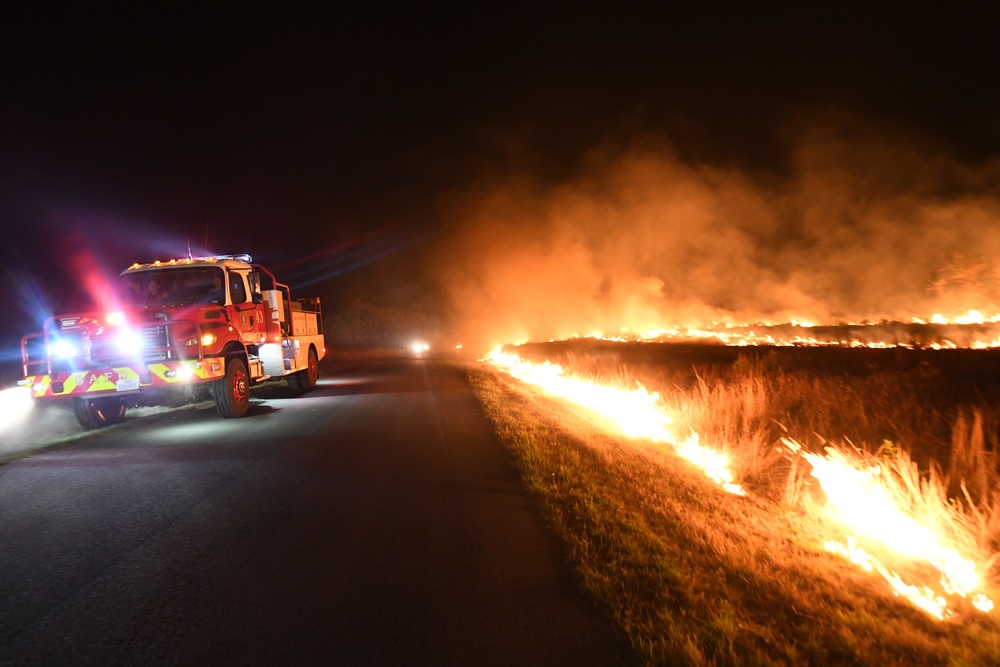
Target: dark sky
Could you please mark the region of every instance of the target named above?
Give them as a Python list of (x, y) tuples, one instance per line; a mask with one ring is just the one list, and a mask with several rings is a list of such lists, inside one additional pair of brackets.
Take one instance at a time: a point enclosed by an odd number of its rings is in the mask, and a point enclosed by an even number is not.
[[(439, 220), (441, 195), (470, 188), (485, 175), (511, 168), (554, 183), (574, 172), (585, 152), (611, 135), (654, 130), (668, 136), (682, 159), (781, 173), (786, 159), (780, 128), (796, 115), (836, 108), (901, 127), (972, 163), (1000, 157), (1000, 50), (991, 18), (978, 4), (922, 2), (810, 3), (579, 3), (467, 3), (466, 7), (313, 11), (236, 5), (226, 9), (166, 5), (111, 11), (4, 3), (0, 45), (0, 219), (4, 276), (16, 284), (21, 309), (36, 299), (56, 306), (72, 297), (72, 255), (84, 249), (114, 272), (128, 263), (178, 255), (190, 243), (196, 252), (249, 252), (290, 281), (338, 301), (356, 297), (433, 308), (434, 294), (423, 290), (423, 252), (450, 229)], [(19, 335), (34, 326), (3, 326)]]

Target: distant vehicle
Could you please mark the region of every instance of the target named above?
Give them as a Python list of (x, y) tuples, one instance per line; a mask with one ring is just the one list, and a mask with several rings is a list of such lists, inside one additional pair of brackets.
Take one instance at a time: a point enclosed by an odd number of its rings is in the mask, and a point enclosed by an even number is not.
[(120, 422), (131, 405), (152, 405), (173, 400), (178, 393), (211, 395), (220, 414), (227, 418), (243, 417), (248, 410), (251, 385), (273, 378), (286, 378), (289, 385), (305, 392), (316, 386), (319, 360), (326, 354), (319, 298), (292, 299), (288, 286), (278, 282), (273, 274), (246, 255), (229, 255), (134, 264), (121, 273), (116, 298), (119, 307), (110, 312), (90, 312), (54, 316), (45, 321), (43, 331), (23, 336), (21, 346), (24, 379), (18, 383), (29, 388), (33, 397), (40, 400), (71, 400), (78, 423), (88, 429)]

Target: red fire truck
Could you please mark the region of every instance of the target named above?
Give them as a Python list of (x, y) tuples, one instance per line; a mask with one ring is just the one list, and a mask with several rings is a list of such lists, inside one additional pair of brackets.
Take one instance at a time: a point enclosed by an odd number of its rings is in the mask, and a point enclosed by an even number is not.
[(122, 421), (129, 406), (152, 405), (176, 400), (177, 395), (213, 397), (218, 411), (226, 418), (242, 417), (248, 410), (251, 386), (264, 380), (285, 377), (289, 385), (305, 392), (317, 385), (318, 363), (325, 351), (319, 298), (292, 299), (288, 286), (278, 282), (273, 274), (244, 254), (137, 263), (120, 273), (117, 307), (110, 312), (91, 312), (54, 316), (45, 321), (42, 332), (26, 335), (20, 340), (24, 377), (19, 383), (30, 388), (33, 398), (72, 400), (75, 416), (84, 428), (94, 428)]

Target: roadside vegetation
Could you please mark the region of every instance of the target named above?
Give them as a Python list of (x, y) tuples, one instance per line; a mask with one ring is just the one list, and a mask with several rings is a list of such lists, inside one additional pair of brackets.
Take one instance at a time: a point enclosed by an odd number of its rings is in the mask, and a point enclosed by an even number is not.
[(523, 358), (554, 360), (577, 373), (628, 387), (638, 382), (661, 395), (681, 436), (693, 429), (703, 442), (726, 451), (748, 496), (728, 495), (666, 447), (611, 435), (585, 410), (548, 397), (539, 390), (485, 367), (469, 374), (475, 390), (504, 443), (511, 449), (530, 488), (539, 496), (584, 585), (605, 604), (643, 661), (653, 664), (791, 665), (796, 664), (1000, 664), (1000, 627), (996, 611), (986, 615), (966, 604), (942, 622), (893, 594), (885, 582), (822, 547), (828, 528), (820, 511), (823, 496), (803, 463), (790, 454), (783, 438), (820, 453), (830, 443), (863, 461), (881, 464), (915, 514), (947, 514), (988, 568), (990, 597), (998, 601), (996, 552), (1000, 552), (1000, 476), (997, 465), (997, 429), (1000, 422), (1000, 387), (977, 371), (984, 366), (932, 364), (921, 358), (827, 355), (776, 350), (716, 351), (675, 349), (657, 358), (628, 359), (628, 345), (579, 348), (540, 345), (518, 348)]

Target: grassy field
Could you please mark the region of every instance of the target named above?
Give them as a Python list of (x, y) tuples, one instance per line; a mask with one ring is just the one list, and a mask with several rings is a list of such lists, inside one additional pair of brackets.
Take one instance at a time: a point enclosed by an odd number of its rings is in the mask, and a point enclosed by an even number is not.
[(470, 374), (477, 395), (546, 511), (584, 585), (605, 604), (644, 662), (658, 664), (798, 665), (803, 664), (1000, 664), (1000, 629), (996, 611), (987, 616), (960, 600), (951, 617), (941, 622), (892, 593), (885, 581), (822, 548), (831, 527), (820, 511), (823, 496), (779, 440), (791, 437), (815, 452), (834, 442), (861, 457), (884, 464), (913, 493), (912, 506), (943, 502), (981, 559), (991, 563), (989, 593), (997, 601), (996, 560), (1000, 535), (996, 451), (1000, 390), (990, 368), (996, 359), (964, 355), (902, 355), (892, 350), (740, 350), (715, 346), (624, 345), (587, 343), (523, 346), (516, 351), (525, 357), (552, 359), (586, 375), (624, 386), (638, 382), (660, 393), (680, 430), (691, 429), (728, 452), (749, 495), (742, 497), (725, 493), (667, 447), (613, 435), (590, 414), (485, 366)]

